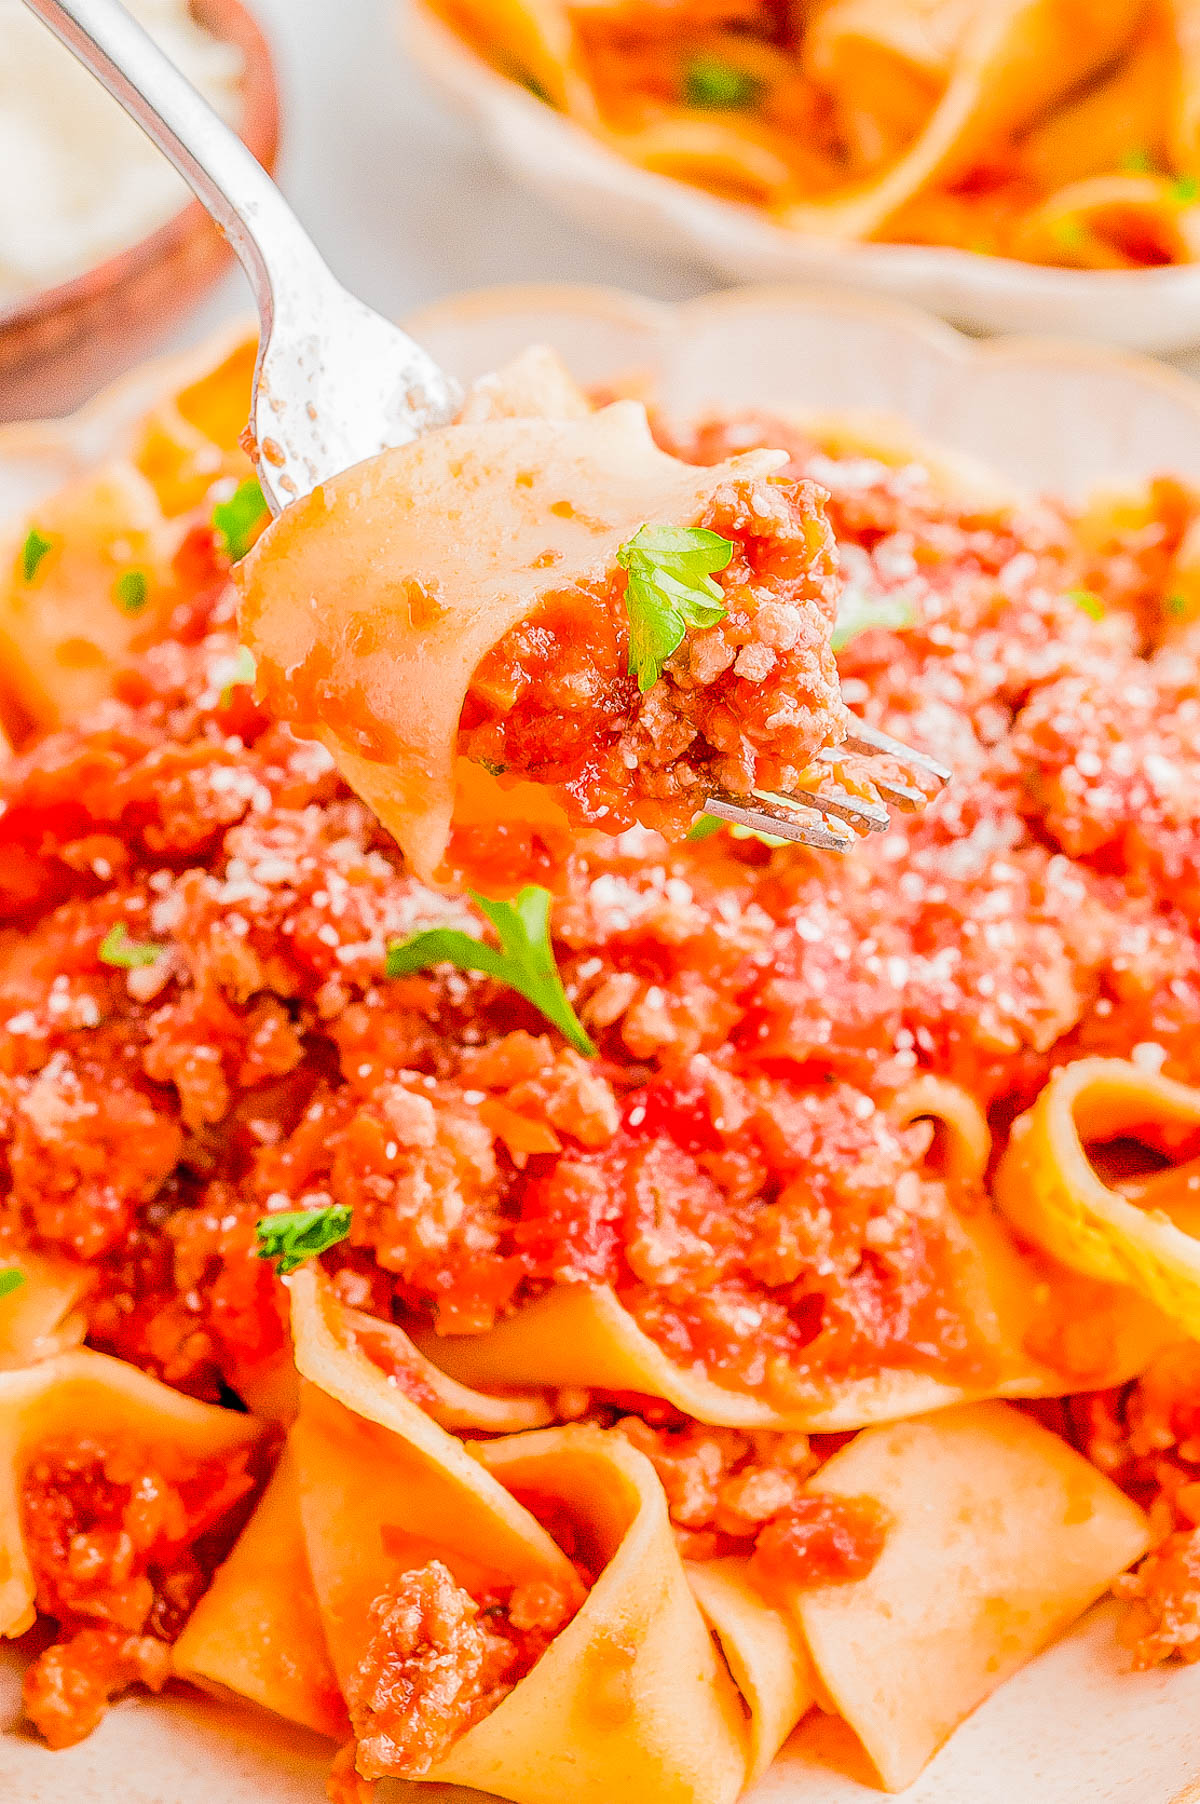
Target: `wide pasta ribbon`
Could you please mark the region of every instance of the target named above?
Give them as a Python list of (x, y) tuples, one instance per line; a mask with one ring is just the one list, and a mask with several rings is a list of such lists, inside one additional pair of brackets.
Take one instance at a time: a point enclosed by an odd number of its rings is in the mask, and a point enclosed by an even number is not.
[(144, 1446), (169, 1477), (173, 1464), (183, 1468), (212, 1460), (253, 1443), (260, 1431), (258, 1423), (247, 1415), (201, 1403), (167, 1387), (128, 1364), (95, 1352), (83, 1350), (63, 1353), (25, 1370), (0, 1372), (0, 1635), (16, 1636), (25, 1632), (35, 1621), (35, 1584), (22, 1533), (22, 1487), (29, 1464), (43, 1447), (81, 1440), (102, 1446)]
[[(389, 1584), (436, 1561), (467, 1591), (486, 1596), (503, 1587), (542, 1584), (566, 1596), (575, 1613), (524, 1677), (420, 1777), (499, 1792), (519, 1804), (557, 1804), (562, 1795), (597, 1804), (653, 1786), (656, 1798), (690, 1804), (727, 1804), (741, 1791), (752, 1759), (745, 1711), (690, 1588), (677, 1552), (661, 1487), (648, 1461), (619, 1437), (581, 1426), (541, 1430), (464, 1447), (387, 1380), (354, 1342), (344, 1311), (320, 1274), (309, 1268), (290, 1279), (302, 1402), (283, 1467), (239, 1544), (195, 1613), (175, 1652), (180, 1674), (235, 1691), (332, 1735), (341, 1732), (337, 1691), (353, 1696), (372, 1643), (374, 1602)], [(559, 1546), (519, 1499), (523, 1494), (570, 1523), (579, 1558), (595, 1578), (587, 1592)], [(795, 1720), (777, 1695), (758, 1742), (772, 1751)], [(776, 1686), (798, 1714), (808, 1703), (805, 1687), (786, 1676)], [(247, 1596), (245, 1632), (234, 1620)]]
[(63, 1258), (25, 1251), (0, 1254), (0, 1267), (20, 1271), (23, 1282), (0, 1302), (0, 1371), (28, 1367), (80, 1344), (86, 1330), (86, 1319), (78, 1306), (90, 1285), (93, 1275), (88, 1267)]
[(979, 156), (1032, 123), (1047, 106), (1100, 70), (1125, 47), (1144, 10), (1144, 0), (1111, 0), (1102, 9), (1080, 0), (995, 0), (977, 6), (968, 28), (963, 32), (941, 99), (909, 148), (878, 178), (852, 192), (787, 208), (780, 217), (800, 231), (840, 238), (866, 238), (881, 232), (896, 213), (935, 183), (944, 183), (966, 172)]
[(1015, 1122), (995, 1179), (995, 1199), (1021, 1233), (1079, 1272), (1132, 1287), (1190, 1337), (1200, 1335), (1200, 1160), (1133, 1180), (1106, 1182), (1088, 1150), (1098, 1144), (1152, 1134), (1157, 1151), (1200, 1135), (1200, 1091), (1128, 1061), (1090, 1057), (1061, 1069), (1042, 1090), (1032, 1108)]
[(395, 836), (418, 876), (430, 881), (446, 853), (454, 808), (456, 749), (460, 718), (472, 676), (485, 655), (553, 589), (584, 589), (610, 580), (619, 548), (645, 522), (692, 525), (725, 481), (773, 472), (786, 454), (754, 451), (710, 469), (686, 465), (657, 449), (641, 404), (623, 400), (582, 419), (501, 418), (448, 427), (343, 473), (288, 508), (239, 567), (241, 632), (257, 659), (260, 687), (270, 712), (327, 746), (343, 776)]
[(818, 1690), (856, 1732), (889, 1791), (908, 1786), (958, 1723), (1012, 1673), (1083, 1613), (1150, 1543), (1146, 1519), (1138, 1507), (1064, 1441), (1005, 1404), (991, 1401), (866, 1430), (831, 1458), (809, 1483), (810, 1492), (881, 1499), (888, 1513), (888, 1531), (880, 1557), (865, 1578), (793, 1593), (791, 1604), (813, 1660)]

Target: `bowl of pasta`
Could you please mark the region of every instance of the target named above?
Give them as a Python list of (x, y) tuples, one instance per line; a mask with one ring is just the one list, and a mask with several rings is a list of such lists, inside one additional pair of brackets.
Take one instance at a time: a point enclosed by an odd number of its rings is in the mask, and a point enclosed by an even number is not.
[[(467, 395), (457, 423), (346, 472), (270, 521), (241, 444), (255, 345), (244, 330), (133, 373), (72, 420), (0, 429), (0, 698), (11, 748), (0, 768), (0, 1139), (0, 1762), (15, 1796), (140, 1804), (356, 1804), (372, 1796), (664, 1804), (864, 1804), (890, 1791), (918, 1804), (1187, 1804), (1200, 1776), (1191, 1725), (1200, 1691), (1200, 1215), (1200, 710), (1200, 398), (1158, 366), (1075, 344), (976, 342), (891, 303), (796, 289), (745, 289), (670, 308), (606, 291), (536, 288), (464, 295), (409, 322)], [(852, 745), (867, 730), (944, 759), (953, 779), (935, 796), (876, 773), (891, 823), (828, 852), (723, 821), (705, 802), (804, 787), (834, 822), (868, 798)]]
[(1086, 9), (1062, 0), (841, 0), (807, 12), (761, 0), (621, 0), (615, 3), (478, 5), (475, 0), (404, 0), (402, 29), (413, 60), (518, 179), (587, 225), (652, 252), (695, 257), (733, 279), (837, 282), (920, 304), (972, 330), (1066, 333), (1144, 350), (1176, 351), (1200, 340), (1196, 111), (1200, 61), (1186, 11), (1136, 0)]

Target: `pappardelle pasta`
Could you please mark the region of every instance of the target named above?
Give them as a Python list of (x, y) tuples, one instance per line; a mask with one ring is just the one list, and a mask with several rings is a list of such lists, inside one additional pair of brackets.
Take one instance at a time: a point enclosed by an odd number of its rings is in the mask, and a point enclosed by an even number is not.
[(1200, 248), (1197, 121), (1200, 116), (1200, 14), (1191, 0), (1112, 0), (1097, 6), (1070, 0), (830, 0), (804, 7), (750, 0), (425, 0), (428, 7), (495, 67), (640, 167), (756, 207), (785, 227), (816, 237), (935, 245), (1085, 270), (1137, 269), (1193, 262)]
[[(86, 1736), (114, 1697), (173, 1678), (265, 1710), (328, 1737), (335, 1804), (361, 1804), (384, 1777), (456, 1784), (523, 1804), (735, 1804), (814, 1707), (841, 1715), (872, 1762), (879, 1785), (901, 1791), (960, 1721), (1110, 1588), (1128, 1600), (1125, 1634), (1137, 1664), (1200, 1657), (1200, 725), (1195, 690), (1200, 502), (1170, 477), (1083, 508), (1011, 496), (896, 438), (751, 415), (669, 427), (627, 402), (594, 407), (548, 357), (525, 358), (467, 403), (476, 435), (496, 412), (615, 434), (645, 501), (655, 472), (687, 494), (675, 531), (733, 529), (719, 508), (758, 499), (735, 576), (751, 599), (689, 621), (644, 690), (618, 667), (621, 725), (791, 584), (792, 642), (747, 680), (793, 690), (802, 646), (818, 675), (835, 655), (842, 696), (868, 720), (914, 744), (949, 748), (956, 780), (936, 803), (836, 859), (665, 809), (656, 824), (589, 813), (571, 788), (552, 821), (535, 798), (560, 779), (512, 737), (512, 786), (476, 787), (485, 673), (552, 684), (572, 641), (557, 594), (487, 615), (486, 568), (477, 565), (483, 631), (466, 646), (412, 590), (391, 640), (399, 543), (371, 512), (371, 470), (269, 526), (238, 444), (250, 351), (165, 398), (103, 469), (86, 472), (13, 532), (0, 595), (5, 715), (13, 740), (0, 811), (0, 1634), (31, 1635), (26, 1715), (54, 1747)], [(291, 639), (290, 598), (320, 597), (329, 570), (321, 518), (362, 523), (362, 592), (332, 589), (323, 617), (368, 656), (397, 745), (365, 761), (387, 783), (412, 747), (411, 683), (422, 669), (441, 766), (440, 817), (391, 814), (348, 759), (362, 698)], [(612, 637), (610, 544), (589, 598)], [(837, 685), (811, 713), (836, 740)], [(726, 747), (749, 730), (727, 707)]]

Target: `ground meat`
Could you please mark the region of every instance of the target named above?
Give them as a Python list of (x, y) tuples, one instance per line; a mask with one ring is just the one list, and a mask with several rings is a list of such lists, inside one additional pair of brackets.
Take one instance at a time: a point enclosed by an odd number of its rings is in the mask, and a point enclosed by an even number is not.
[(478, 1602), (455, 1580), (445, 1565), (435, 1559), (424, 1567), (402, 1573), (371, 1606), (372, 1639), (346, 1686), (346, 1699), (356, 1739), (355, 1765), (359, 1775), (372, 1780), (387, 1775), (418, 1777), (428, 1772), (467, 1729), (487, 1716), (529, 1669), (572, 1612), (569, 1602), (547, 1585), (529, 1586)]
[(22, 1485), (22, 1532), (35, 1580), (37, 1611), (58, 1624), (58, 1638), (27, 1669), (24, 1694), (25, 1713), (53, 1747), (69, 1746), (91, 1732), (113, 1696), (137, 1681), (158, 1690), (168, 1677), (170, 1648), (245, 1516), (236, 1509), (255, 1487), (245, 1448), (221, 1459), (164, 1471), (158, 1453), (138, 1445), (103, 1446), (84, 1440), (44, 1445), (27, 1469)]
[[(554, 951), (567, 992), (600, 1052), (586, 1061), (499, 980), (444, 967), (389, 981), (387, 943), (431, 924), (486, 931), (473, 901), (419, 885), (371, 814), (339, 784), (326, 753), (267, 720), (235, 682), (231, 595), (205, 580), (97, 717), (24, 742), (0, 778), (0, 1228), (6, 1244), (69, 1252), (89, 1262), (88, 1340), (199, 1396), (227, 1400), (284, 1349), (284, 1293), (254, 1239), (263, 1212), (349, 1203), (353, 1230), (325, 1264), (354, 1308), (415, 1330), (476, 1334), (555, 1282), (611, 1283), (644, 1330), (681, 1364), (762, 1393), (893, 1365), (986, 1385), (987, 1365), (959, 1279), (958, 1216), (981, 1205), (930, 1161), (928, 1127), (901, 1127), (896, 1096), (924, 1072), (962, 1083), (987, 1108), (997, 1144), (1055, 1066), (1083, 1052), (1148, 1052), (1170, 1077), (1200, 1080), (1200, 904), (1188, 770), (1195, 757), (1193, 649), (1176, 597), (1175, 559), (1196, 514), (1192, 497), (1167, 482), (1108, 525), (1056, 505), (949, 504), (921, 467), (823, 450), (791, 429), (759, 420), (705, 428), (687, 450), (701, 462), (778, 440), (793, 458), (757, 538), (743, 503), (721, 498), (711, 523), (737, 541), (725, 624), (692, 634), (666, 673), (667, 736), (647, 738), (609, 612), (572, 647), (529, 644), (529, 668), (567, 653), (626, 688), (618, 738), (649, 786), (673, 731), (723, 756), (724, 708), (765, 756), (775, 729), (757, 704), (785, 683), (809, 706), (808, 627), (824, 632), (837, 580), (847, 583), (858, 623), (837, 655), (848, 701), (869, 720), (951, 760), (956, 780), (937, 804), (837, 859), (727, 834), (677, 845), (641, 827), (616, 837), (580, 833), (564, 862), (507, 823), (478, 829), (477, 862), (494, 894), (532, 857), (553, 894)], [(563, 1399), (565, 1415), (636, 1413), (672, 1433), (653, 1453), (692, 1551), (749, 1546), (770, 1522), (787, 1523), (814, 1447), (780, 1452), (687, 1430), (651, 1399)], [(1199, 1471), (1184, 1379), (1153, 1372), (1129, 1393), (1062, 1407), (1056, 1423), (1151, 1508), (1157, 1538), (1191, 1533)], [(116, 927), (148, 956), (127, 970), (99, 956)], [(158, 1635), (122, 1618), (70, 1617), (70, 1630)], [(547, 757), (574, 709), (542, 695)], [(810, 483), (824, 488), (839, 547), (836, 573)], [(778, 661), (761, 679), (749, 673), (764, 646)], [(494, 709), (517, 727), (521, 700)]]
[(798, 787), (817, 752), (844, 739), (847, 725), (828, 637), (837, 594), (834, 550), (816, 484), (762, 478), (721, 487), (699, 524), (735, 545), (735, 557), (719, 576), (726, 616), (713, 627), (690, 630), (647, 694), (630, 674), (625, 572), (618, 571), (603, 595), (562, 596), (548, 601), (489, 652), (475, 674), (462, 718), (459, 749), (476, 763), (553, 786), (577, 824), (603, 822), (608, 832), (640, 821), (679, 839), (687, 831), (714, 787), (747, 796), (754, 787), (785, 791)]
[(1148, 1512), (1155, 1546), (1135, 1571), (1117, 1580), (1113, 1591), (1132, 1604), (1124, 1633), (1139, 1666), (1147, 1667), (1175, 1655), (1192, 1662), (1200, 1656), (1200, 1347), (1188, 1341), (1159, 1354), (1139, 1379), (1117, 1391), (1085, 1394), (1058, 1402), (1025, 1406), (1065, 1436)]
[(136, 1683), (156, 1692), (162, 1689), (170, 1675), (170, 1645), (155, 1636), (128, 1635), (114, 1629), (84, 1629), (45, 1650), (26, 1670), (21, 1698), (26, 1716), (53, 1750), (74, 1745), (96, 1729), (113, 1698)]
[(1117, 1596), (1131, 1601), (1131, 1609), (1125, 1637), (1132, 1647), (1135, 1667), (1145, 1670), (1174, 1655), (1191, 1664), (1200, 1659), (1200, 1529), (1172, 1533), (1142, 1561), (1134, 1573), (1118, 1578), (1113, 1588)]

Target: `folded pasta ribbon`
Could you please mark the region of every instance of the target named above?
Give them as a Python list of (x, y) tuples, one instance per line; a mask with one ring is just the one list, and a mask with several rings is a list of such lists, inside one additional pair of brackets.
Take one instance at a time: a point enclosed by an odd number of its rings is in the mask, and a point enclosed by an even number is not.
[(889, 1791), (904, 1790), (958, 1723), (1005, 1679), (1076, 1619), (1146, 1550), (1150, 1536), (1143, 1512), (1063, 1440), (1003, 1403), (985, 1402), (866, 1430), (832, 1457), (810, 1482), (809, 1490), (847, 1497), (871, 1496), (885, 1500), (889, 1525), (882, 1553), (865, 1578), (796, 1592), (790, 1602), (812, 1657), (818, 1689), (855, 1731)]
[(74, 1347), (82, 1340), (87, 1326), (79, 1304), (92, 1282), (91, 1268), (60, 1257), (23, 1251), (15, 1253), (0, 1253), (0, 1267), (20, 1273), (21, 1283), (0, 1301), (0, 1371), (27, 1367)]
[(124, 1362), (87, 1350), (65, 1352), (22, 1371), (0, 1371), (0, 1635), (16, 1636), (25, 1632), (35, 1620), (35, 1585), (22, 1531), (22, 1492), (26, 1471), (42, 1448), (81, 1441), (100, 1446), (145, 1448), (155, 1467), (170, 1476), (174, 1466), (183, 1470), (250, 1445), (260, 1435), (259, 1423), (247, 1415), (201, 1403), (163, 1385)]
[[(334, 1690), (348, 1701), (362, 1770), (468, 1785), (526, 1804), (557, 1804), (563, 1795), (596, 1804), (653, 1787), (656, 1798), (696, 1804), (730, 1804), (743, 1787), (751, 1756), (745, 1711), (691, 1591), (677, 1553), (661, 1486), (648, 1461), (620, 1438), (583, 1426), (539, 1430), (465, 1446), (431, 1420), (366, 1357), (324, 1277), (309, 1267), (289, 1279), (302, 1400), (284, 1464), (246, 1531), (176, 1646), (179, 1673), (236, 1692), (332, 1735), (343, 1732)], [(550, 1628), (533, 1664), (490, 1686), (480, 1676), (497, 1656), (495, 1624), (518, 1616), (517, 1597), (528, 1623), (538, 1598)], [(460, 1686), (448, 1733), (422, 1692), (422, 1654), (433, 1657), (438, 1633)], [(569, 1536), (574, 1564), (522, 1499)], [(790, 1729), (789, 1713), (776, 1703), (769, 1740)], [(389, 1717), (389, 1699), (407, 1699), (398, 1718)], [(258, 1558), (268, 1540), (274, 1549), (265, 1567)], [(248, 1595), (245, 1631), (235, 1619)]]
[(1200, 1337), (1200, 1159), (1147, 1176), (1109, 1182), (1100, 1173), (1089, 1150), (1102, 1143), (1146, 1137), (1157, 1156), (1200, 1135), (1200, 1090), (1175, 1082), (1128, 1060), (1093, 1058), (1070, 1064), (1051, 1078), (1030, 1110), (1016, 1121), (995, 1178), (995, 1199), (1021, 1233), (1079, 1272), (1132, 1288), (1192, 1338)]
[(581, 419), (493, 417), (448, 427), (347, 471), (287, 509), (241, 566), (241, 630), (257, 661), (259, 687), (271, 712), (327, 746), (344, 777), (395, 836), (418, 875), (431, 880), (446, 853), (454, 808), (456, 749), (460, 717), (473, 673), (486, 654), (548, 594), (603, 584), (611, 578), (620, 546), (646, 522), (692, 525), (723, 482), (776, 470), (786, 454), (754, 451), (710, 469), (685, 465), (656, 448), (641, 404), (623, 400)]

